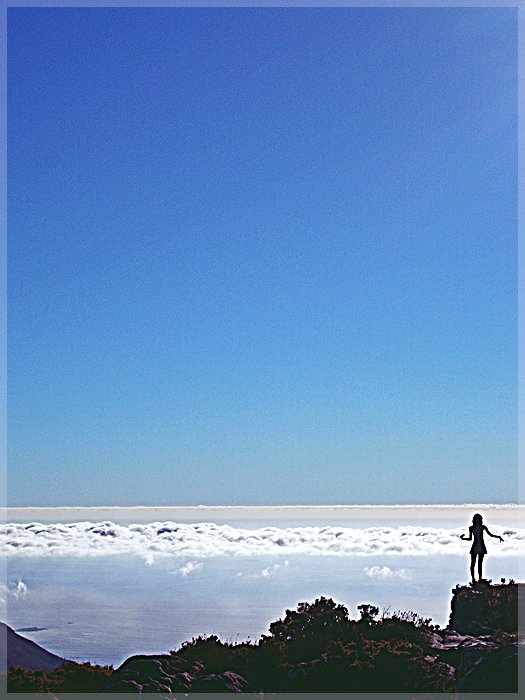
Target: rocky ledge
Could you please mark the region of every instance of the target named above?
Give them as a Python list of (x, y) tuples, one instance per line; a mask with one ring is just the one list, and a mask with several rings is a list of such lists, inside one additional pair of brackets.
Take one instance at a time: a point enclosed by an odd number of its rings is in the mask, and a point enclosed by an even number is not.
[(524, 644), (517, 635), (523, 631), (519, 616), (519, 607), (523, 604), (524, 586), (513, 581), (507, 583), (503, 580), (501, 584), (494, 585), (489, 581), (482, 581), (466, 586), (457, 586), (452, 590), (451, 611), (448, 626), (437, 635), (432, 646), (436, 653), (436, 660), (446, 663), (452, 667), (460, 692), (518, 692), (518, 655)]

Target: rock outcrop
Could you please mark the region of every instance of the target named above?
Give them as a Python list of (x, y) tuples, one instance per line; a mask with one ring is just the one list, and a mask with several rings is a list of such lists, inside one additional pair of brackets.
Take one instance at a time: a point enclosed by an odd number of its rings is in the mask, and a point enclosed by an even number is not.
[(219, 692), (224, 693), (243, 692), (246, 685), (246, 680), (236, 673), (229, 671), (217, 674), (206, 673), (204, 665), (198, 662), (190, 662), (173, 654), (151, 656), (143, 655), (131, 657), (124, 662), (119, 668), (114, 671), (109, 682), (102, 688), (103, 692), (118, 693), (137, 693), (141, 695), (145, 693), (163, 694), (197, 692)]
[(440, 640), (435, 640), (432, 645), (436, 652), (436, 660), (447, 663), (454, 667), (458, 688), (462, 692), (518, 692), (518, 656), (520, 645), (518, 638), (519, 621), (518, 612), (518, 600), (523, 601), (524, 585), (513, 583), (493, 585), (489, 582), (481, 582), (468, 586), (457, 586), (452, 590), (451, 612), (447, 628), (439, 632)]
[(468, 586), (456, 586), (452, 592), (451, 610), (448, 627), (462, 634), (481, 635), (487, 631), (517, 632), (518, 628), (518, 597), (523, 603), (523, 585), (514, 583), (504, 583), (496, 585), (484, 581)]

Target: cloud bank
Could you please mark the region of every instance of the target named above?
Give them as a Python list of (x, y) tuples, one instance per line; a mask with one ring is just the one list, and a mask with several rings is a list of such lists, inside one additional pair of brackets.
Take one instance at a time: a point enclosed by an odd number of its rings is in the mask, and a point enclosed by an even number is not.
[(23, 580), (19, 579), (16, 585), (14, 584), (7, 585), (4, 583), (0, 583), (0, 604), (5, 605), (8, 598), (16, 600), (24, 600), (27, 596), (29, 592), (29, 589), (27, 585)]
[(191, 561), (174, 571), (168, 572), (174, 575), (179, 575), (183, 577), (187, 576), (191, 573), (195, 571), (200, 570), (204, 564)]
[(264, 578), (267, 578), (274, 575), (278, 571), (282, 568), (287, 568), (289, 563), (287, 559), (282, 565), (277, 563), (265, 568), (261, 571), (260, 576)]
[[(93, 557), (123, 555), (136, 555), (151, 563), (158, 557), (171, 556), (192, 559), (222, 556), (242, 557), (299, 555), (304, 556), (379, 556), (392, 555), (411, 556), (468, 554), (471, 543), (460, 540), (459, 536), (466, 529), (422, 528), (408, 525), (397, 527), (374, 527), (363, 529), (332, 526), (246, 529), (206, 522), (193, 524), (169, 522), (157, 522), (144, 524), (118, 525), (109, 521), (99, 523), (85, 522), (46, 524), (35, 523), (25, 524), (11, 523), (0, 527), (0, 553), (9, 557)], [(517, 555), (523, 551), (524, 529), (505, 529), (503, 544), (487, 537), (490, 556)]]
[(380, 567), (376, 565), (371, 567), (365, 567), (364, 572), (367, 576), (379, 578), (383, 579), (390, 578), (398, 578), (408, 580), (410, 577), (409, 573), (404, 569), (392, 569), (388, 566), (384, 566)]

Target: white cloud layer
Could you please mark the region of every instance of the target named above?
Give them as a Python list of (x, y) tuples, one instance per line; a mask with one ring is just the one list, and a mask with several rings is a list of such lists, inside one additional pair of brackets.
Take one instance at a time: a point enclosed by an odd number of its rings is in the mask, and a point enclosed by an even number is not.
[(381, 579), (392, 578), (398, 578), (406, 580), (410, 578), (408, 571), (404, 569), (392, 569), (387, 566), (380, 567), (376, 565), (371, 567), (365, 567), (363, 570), (366, 575), (370, 577), (383, 578)]
[[(171, 556), (192, 559), (220, 556), (287, 556), (292, 555), (313, 556), (375, 556), (398, 555), (406, 556), (468, 554), (471, 543), (460, 540), (459, 536), (466, 528), (423, 528), (409, 525), (397, 527), (374, 527), (363, 529), (332, 526), (246, 529), (206, 522), (194, 523), (157, 522), (144, 524), (118, 525), (108, 521), (98, 523), (86, 522), (47, 524), (33, 523), (27, 524), (11, 523), (0, 527), (0, 553), (9, 557), (92, 557), (122, 555), (136, 555), (151, 563), (158, 557)], [(524, 529), (497, 530), (504, 538), (503, 544), (486, 537), (490, 556), (516, 555), (523, 551)]]
[(174, 575), (179, 575), (185, 577), (191, 573), (198, 570), (202, 569), (203, 565), (202, 563), (198, 563), (193, 561), (189, 561), (180, 568), (174, 571), (168, 572)]
[(271, 566), (267, 567), (261, 571), (260, 576), (264, 578), (267, 578), (275, 574), (279, 569), (288, 567), (289, 563), (287, 559), (283, 564), (276, 563)]
[(8, 596), (9, 597), (15, 600), (22, 600), (26, 598), (29, 592), (29, 588), (23, 580), (19, 579), (16, 585), (7, 585), (3, 583), (0, 584), (0, 604), (4, 605), (7, 601)]
[(16, 586), (12, 592), (13, 596), (18, 600), (21, 599), (25, 599), (27, 595), (29, 590), (27, 585), (21, 580), (19, 580)]

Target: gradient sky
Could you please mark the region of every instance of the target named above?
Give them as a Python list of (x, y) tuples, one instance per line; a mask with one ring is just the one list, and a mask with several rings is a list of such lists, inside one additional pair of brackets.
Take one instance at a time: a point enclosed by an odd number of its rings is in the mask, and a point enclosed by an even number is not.
[(517, 498), (517, 10), (507, 9), (8, 9), (8, 411), (8, 505), (367, 503), (512, 502)]

